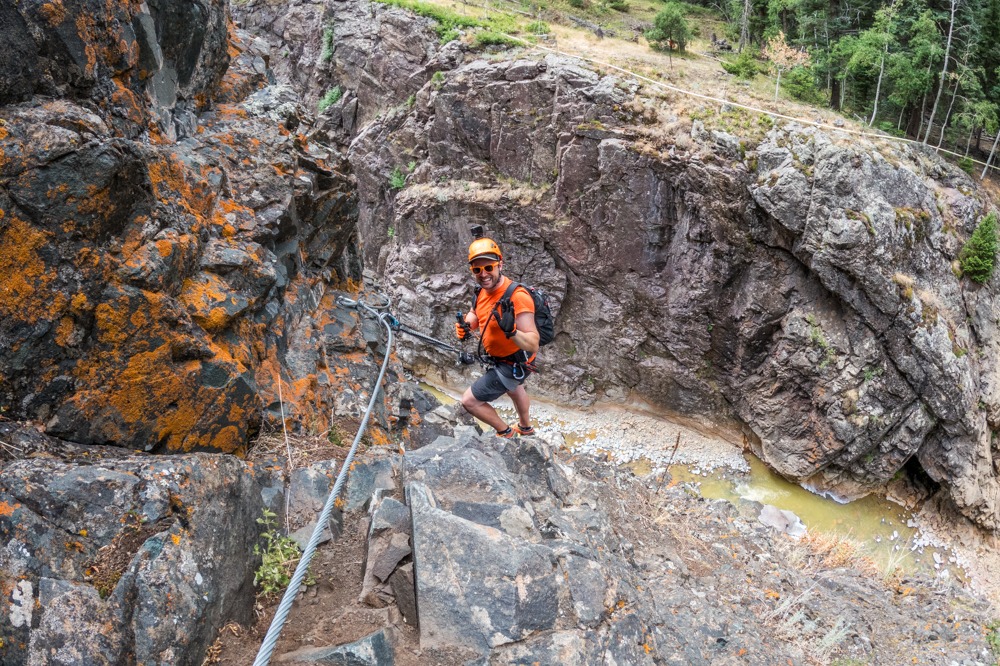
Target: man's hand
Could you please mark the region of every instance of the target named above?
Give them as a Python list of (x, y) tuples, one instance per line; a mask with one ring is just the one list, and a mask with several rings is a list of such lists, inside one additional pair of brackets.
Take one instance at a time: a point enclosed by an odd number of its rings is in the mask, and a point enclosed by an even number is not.
[(470, 330), (470, 325), (465, 322), (455, 324), (456, 330), (456, 335), (459, 340), (464, 340), (466, 336)]
[(499, 326), (507, 338), (513, 337), (516, 333), (515, 316), (513, 306), (509, 299), (501, 299), (494, 310), (494, 316)]

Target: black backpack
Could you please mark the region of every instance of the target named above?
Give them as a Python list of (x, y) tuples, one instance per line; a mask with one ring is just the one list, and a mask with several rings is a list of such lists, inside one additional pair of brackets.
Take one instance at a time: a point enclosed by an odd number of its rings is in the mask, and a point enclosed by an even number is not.
[[(509, 300), (518, 287), (524, 288), (531, 296), (534, 303), (534, 321), (539, 334), (539, 346), (544, 346), (552, 342), (555, 338), (554, 321), (549, 302), (549, 295), (541, 289), (521, 284), (513, 281), (505, 292), (501, 300)], [(482, 287), (476, 286), (473, 311)]]

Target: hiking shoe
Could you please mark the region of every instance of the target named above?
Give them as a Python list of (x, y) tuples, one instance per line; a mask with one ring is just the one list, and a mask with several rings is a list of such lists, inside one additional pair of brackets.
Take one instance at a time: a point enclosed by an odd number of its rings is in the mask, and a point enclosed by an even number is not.
[(515, 433), (514, 429), (509, 426), (503, 431), (496, 431), (495, 434), (498, 437), (506, 439), (510, 439), (514, 437), (516, 433)]
[(518, 435), (527, 437), (528, 436), (535, 436), (536, 432), (533, 426), (529, 426), (525, 427), (519, 424), (514, 427)]

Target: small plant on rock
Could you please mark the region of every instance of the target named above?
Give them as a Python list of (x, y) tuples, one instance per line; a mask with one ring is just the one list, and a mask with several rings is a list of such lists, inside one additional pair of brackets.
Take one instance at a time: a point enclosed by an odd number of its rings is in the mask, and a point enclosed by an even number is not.
[(318, 111), (321, 113), (341, 99), (343, 93), (339, 86), (336, 86), (328, 91), (320, 101), (318, 105)]
[(992, 212), (983, 218), (962, 250), (960, 255), (962, 272), (976, 282), (982, 284), (989, 280), (995, 267), (995, 260), (997, 249), (997, 221), (996, 214)]
[(334, 31), (332, 26), (328, 25), (324, 31), (322, 43), (321, 62), (331, 62), (333, 56), (334, 36)]
[[(259, 588), (262, 595), (269, 596), (281, 593), (288, 585), (301, 556), (298, 545), (291, 539), (277, 531), (276, 514), (265, 508), (261, 517), (255, 520), (266, 528), (261, 536), (263, 543), (254, 546), (254, 554), (262, 557), (262, 563), (255, 573), (254, 585)], [(315, 583), (308, 575), (305, 584), (310, 585)]]
[(405, 177), (400, 168), (396, 166), (390, 175), (390, 187), (397, 190), (405, 188)]
[(1000, 620), (995, 620), (986, 627), (988, 632), (986, 636), (987, 643), (994, 656), (1000, 658)]

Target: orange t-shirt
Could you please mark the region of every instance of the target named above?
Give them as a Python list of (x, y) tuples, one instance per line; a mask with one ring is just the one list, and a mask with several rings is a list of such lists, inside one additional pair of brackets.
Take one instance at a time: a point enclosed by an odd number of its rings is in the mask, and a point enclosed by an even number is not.
[[(508, 277), (504, 276), (499, 284), (492, 292), (480, 291), (475, 308), (479, 322), (483, 344), (486, 353), (492, 356), (502, 358), (516, 353), (521, 350), (513, 341), (507, 338), (497, 322), (495, 317), (491, 317), (491, 313), (512, 282)], [(514, 307), (515, 318), (525, 312), (535, 313), (534, 301), (526, 289), (515, 289), (511, 297), (511, 301)], [(488, 326), (482, 330), (488, 320)]]

